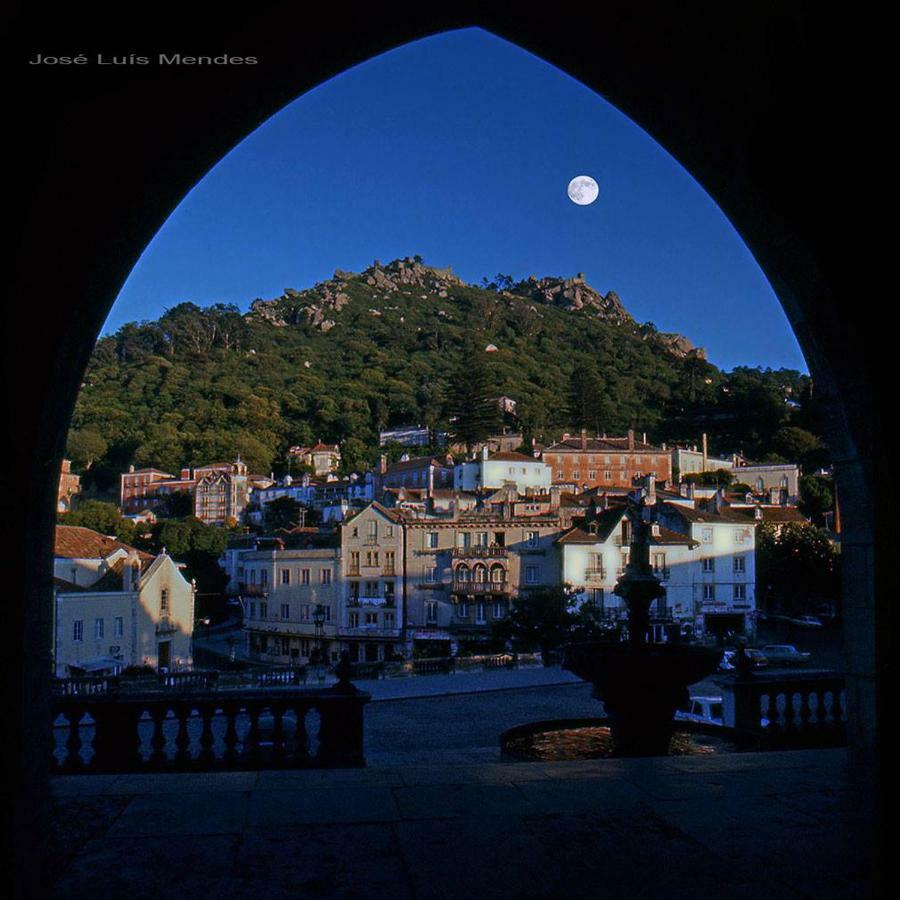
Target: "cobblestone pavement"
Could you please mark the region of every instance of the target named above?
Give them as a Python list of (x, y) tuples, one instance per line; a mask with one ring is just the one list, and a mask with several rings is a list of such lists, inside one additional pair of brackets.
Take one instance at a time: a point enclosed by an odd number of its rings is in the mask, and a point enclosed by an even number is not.
[(500, 761), (499, 739), (502, 732), (516, 725), (547, 719), (592, 717), (602, 714), (601, 704), (591, 697), (591, 686), (583, 681), (568, 685), (456, 695), (370, 703), (365, 712), (366, 758), (370, 766), (393, 765), (408, 763), (466, 763)]

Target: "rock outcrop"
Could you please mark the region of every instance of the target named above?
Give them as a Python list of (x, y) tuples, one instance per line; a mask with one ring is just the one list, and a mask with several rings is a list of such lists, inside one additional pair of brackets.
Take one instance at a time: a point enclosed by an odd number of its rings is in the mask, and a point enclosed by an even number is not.
[(583, 273), (571, 278), (549, 277), (538, 278), (533, 275), (515, 285), (511, 293), (570, 311), (581, 310), (616, 324), (634, 322), (615, 292), (610, 290), (605, 296), (593, 288), (585, 281)]

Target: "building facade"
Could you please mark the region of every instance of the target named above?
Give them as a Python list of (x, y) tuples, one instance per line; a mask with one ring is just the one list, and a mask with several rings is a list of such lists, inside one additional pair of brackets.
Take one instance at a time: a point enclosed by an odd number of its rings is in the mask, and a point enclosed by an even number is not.
[(192, 664), (192, 639), (194, 618), (195, 586), (185, 579), (178, 566), (165, 552), (155, 557), (85, 528), (57, 525), (54, 569), (55, 583), (53, 664), (56, 677), (95, 672), (114, 672), (128, 666), (149, 666), (167, 671), (189, 669)]
[(80, 482), (80, 475), (71, 472), (71, 461), (67, 459), (63, 459), (61, 466), (60, 478), (58, 487), (57, 506), (57, 512), (64, 513), (71, 511), (72, 499), (81, 491)]
[(304, 665), (322, 660), (328, 664), (339, 660), (338, 631), (341, 586), (338, 546), (286, 549), (280, 542), (270, 541), (267, 548), (235, 548), (235, 576), (244, 614), (244, 629), (247, 653), (251, 658), (277, 666)]
[(479, 458), (458, 463), (453, 469), (453, 484), (455, 490), (472, 492), (483, 490), (495, 490), (512, 483), (520, 493), (549, 490), (552, 480), (552, 470), (545, 462), (516, 452), (496, 452), (491, 455), (485, 446)]
[(578, 436), (564, 435), (562, 440), (545, 448), (542, 455), (543, 461), (551, 468), (553, 483), (573, 485), (577, 489), (612, 487), (631, 488), (637, 480), (653, 474), (658, 482), (670, 482), (672, 478), (672, 459), (668, 450), (648, 444), (645, 440), (637, 440), (633, 431), (629, 431), (627, 436), (619, 438), (591, 437), (584, 431)]
[(249, 489), (247, 465), (239, 459), (234, 462), (199, 467), (193, 471), (197, 481), (194, 490), (194, 516), (207, 524), (224, 525), (230, 520), (240, 522), (249, 501)]
[(407, 609), (407, 594), (404, 573), (405, 533), (396, 513), (374, 501), (340, 525), (341, 571), (342, 587), (338, 629), (341, 648), (349, 651), (352, 662), (374, 662), (394, 659), (405, 655), (404, 628)]

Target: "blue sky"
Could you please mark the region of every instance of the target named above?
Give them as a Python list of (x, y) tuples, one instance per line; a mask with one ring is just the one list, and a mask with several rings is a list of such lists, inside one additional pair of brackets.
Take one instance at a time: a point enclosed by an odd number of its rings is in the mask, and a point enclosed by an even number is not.
[[(728, 370), (736, 365), (807, 368), (780, 305), (753, 257), (717, 206), (682, 167), (637, 126), (597, 95), (553, 66), (479, 29), (467, 29), (409, 44), (348, 71), (294, 101), (239, 144), (193, 188), (146, 249), (125, 284), (103, 330), (108, 334), (126, 322), (154, 318), (181, 301), (234, 303), (245, 310), (253, 299), (277, 297), (286, 287), (303, 288), (331, 276), (336, 267), (359, 272), (373, 262), (420, 254), (435, 267), (450, 265), (461, 278), (476, 283), (499, 272), (515, 276), (584, 274), (600, 292), (615, 290), (637, 321), (653, 321), (660, 330), (681, 332), (708, 351), (711, 361)], [(577, 174), (590, 174), (600, 185), (600, 198), (590, 206), (576, 206), (566, 196), (566, 185)]]

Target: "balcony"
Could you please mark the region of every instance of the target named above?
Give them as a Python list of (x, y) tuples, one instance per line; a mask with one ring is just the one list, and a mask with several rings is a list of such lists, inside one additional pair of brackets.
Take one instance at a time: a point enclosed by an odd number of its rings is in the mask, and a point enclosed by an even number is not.
[(383, 606), (392, 609), (395, 605), (395, 595), (386, 595), (382, 597), (376, 596), (369, 597), (365, 596), (355, 596), (348, 598), (347, 605), (352, 607), (373, 606)]
[(513, 592), (509, 582), (505, 581), (495, 582), (480, 582), (472, 581), (454, 580), (452, 583), (452, 592), (456, 594), (469, 595), (496, 594), (508, 594)]
[(268, 592), (268, 586), (252, 584), (239, 583), (239, 593), (247, 597), (258, 597), (265, 596)]
[(605, 581), (607, 577), (607, 569), (600, 567), (593, 567), (585, 569), (585, 579), (589, 582), (598, 582)]
[(398, 639), (400, 631), (399, 626), (387, 627), (376, 625), (363, 625), (354, 626), (344, 626), (339, 629), (339, 637), (346, 637), (387, 638)]
[(508, 558), (508, 548), (496, 546), (472, 546), (470, 547), (457, 547), (452, 550), (452, 558), (457, 559), (504, 559)]

